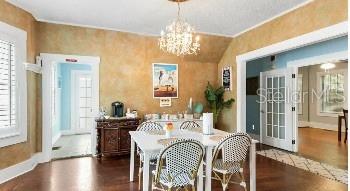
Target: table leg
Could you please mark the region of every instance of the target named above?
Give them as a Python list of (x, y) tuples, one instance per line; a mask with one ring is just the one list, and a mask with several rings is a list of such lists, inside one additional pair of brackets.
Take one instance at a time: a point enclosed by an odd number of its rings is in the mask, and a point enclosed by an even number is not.
[(133, 182), (134, 180), (134, 171), (135, 155), (135, 147), (136, 145), (134, 140), (132, 138), (131, 140), (131, 147), (130, 152), (131, 150), (130, 157), (130, 182)]
[(256, 191), (256, 144), (254, 143), (252, 143), (250, 147), (249, 165), (250, 169), (250, 191)]
[(143, 191), (148, 191), (149, 189), (149, 176), (150, 160), (150, 154), (144, 152), (144, 156), (143, 171)]
[(206, 174), (205, 187), (205, 191), (211, 191), (211, 180), (212, 164), (212, 156), (213, 152), (212, 154), (213, 147), (207, 147), (206, 150)]
[(201, 162), (201, 165), (199, 167), (197, 179), (197, 191), (203, 191), (203, 162)]
[(341, 132), (342, 120), (341, 116), (338, 116), (338, 141), (341, 141)]

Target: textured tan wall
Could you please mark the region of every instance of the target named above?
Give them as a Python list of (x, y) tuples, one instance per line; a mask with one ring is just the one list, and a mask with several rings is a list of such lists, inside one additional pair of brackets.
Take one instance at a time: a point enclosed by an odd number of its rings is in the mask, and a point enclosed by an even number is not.
[[(237, 93), (236, 84), (237, 79), (236, 78), (236, 56), (242, 54), (279, 42), (307, 33), (347, 20), (348, 7), (347, 0), (315, 0), (309, 4), (260, 26), (234, 38), (225, 53), (218, 66), (218, 72), (224, 66), (232, 65), (233, 71), (233, 91), (224, 95), (227, 97), (232, 97), (236, 98)], [(236, 117), (237, 107), (235, 103), (232, 108), (233, 109), (225, 110), (219, 122), (221, 128), (225, 130), (233, 132), (236, 128)], [(221, 82), (221, 74), (219, 72), (218, 76), (220, 84)]]
[[(41, 138), (37, 136), (37, 102), (37, 83), (38, 75), (31, 72), (27, 72), (28, 99), (28, 137), (27, 142), (9, 146), (0, 149), (0, 169), (7, 167), (25, 160), (29, 158), (34, 153), (38, 151), (37, 141), (36, 140)], [(27, 62), (33, 63), (35, 59), (36, 51), (36, 22), (32, 16), (28, 13), (16, 7), (11, 5), (3, 0), (0, 0), (0, 21), (4, 22), (11, 25), (22, 29), (27, 32)]]
[[(196, 56), (181, 58), (167, 54), (159, 50), (157, 43), (157, 38), (127, 33), (94, 29), (44, 23), (40, 23), (39, 28), (40, 38), (39, 51), (49, 53), (70, 54), (96, 56), (100, 56), (101, 60), (100, 69), (100, 105), (105, 107), (111, 110), (111, 103), (118, 100), (124, 102), (125, 106), (138, 110), (140, 114), (156, 112), (166, 112), (175, 113), (186, 110), (186, 106), (191, 96), (195, 101), (199, 101), (205, 104), (204, 93), (207, 80), (216, 85), (217, 81), (217, 64), (232, 39), (230, 38), (202, 35), (201, 40), (203, 45), (200, 55)], [(172, 99), (172, 107), (166, 108), (159, 108), (159, 99), (153, 99), (152, 92), (152, 62), (174, 63), (179, 64), (179, 99)]]

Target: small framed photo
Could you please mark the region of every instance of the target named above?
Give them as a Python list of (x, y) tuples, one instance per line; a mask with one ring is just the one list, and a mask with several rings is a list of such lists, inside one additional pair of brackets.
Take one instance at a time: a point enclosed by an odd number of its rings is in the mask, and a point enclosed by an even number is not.
[(171, 98), (160, 98), (160, 107), (170, 107), (171, 106), (171, 102), (172, 102)]
[(222, 72), (222, 86), (224, 87), (225, 91), (231, 91), (232, 89), (232, 67), (230, 66), (228, 67), (223, 67)]

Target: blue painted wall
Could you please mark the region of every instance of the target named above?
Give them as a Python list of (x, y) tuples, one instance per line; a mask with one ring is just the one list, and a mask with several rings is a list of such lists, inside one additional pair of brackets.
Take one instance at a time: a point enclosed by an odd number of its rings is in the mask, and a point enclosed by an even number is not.
[(70, 130), (71, 128), (71, 73), (73, 70), (90, 71), (91, 71), (91, 67), (90, 65), (82, 64), (75, 64), (60, 63), (58, 66), (60, 73), (58, 73), (59, 77), (60, 77), (61, 91), (61, 96), (60, 94), (61, 102), (60, 104), (61, 106), (60, 114), (61, 118), (61, 122), (60, 129), (61, 131)]
[[(345, 36), (319, 43), (296, 49), (278, 54), (276, 56), (276, 68), (286, 68), (288, 62), (295, 60), (304, 59), (310, 57), (318, 56), (337, 52), (346, 51), (348, 50), (348, 36)], [(260, 113), (259, 115), (260, 106), (257, 102), (259, 96), (247, 96), (246, 109), (246, 132), (260, 135)], [(269, 57), (262, 58), (248, 62), (247, 61), (246, 72), (247, 77), (259, 76), (260, 72), (268, 71), (271, 70), (270, 59)], [(253, 130), (252, 125), (256, 126)]]

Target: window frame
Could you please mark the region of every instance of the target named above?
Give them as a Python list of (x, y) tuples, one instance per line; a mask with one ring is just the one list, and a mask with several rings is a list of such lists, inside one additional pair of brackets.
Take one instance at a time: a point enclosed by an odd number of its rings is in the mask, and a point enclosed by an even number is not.
[(0, 39), (9, 42), (15, 46), (15, 58), (16, 88), (16, 103), (15, 101), (16, 107), (15, 112), (16, 120), (16, 124), (14, 128), (8, 129), (0, 129), (0, 148), (3, 147), (16, 144), (27, 141), (27, 133), (28, 129), (27, 124), (27, 82), (25, 64), (27, 53), (27, 33), (23, 30), (7, 24), (3, 22), (0, 22)]
[[(317, 92), (321, 92), (322, 90), (321, 77), (327, 74), (340, 74), (344, 75), (344, 98), (345, 96), (344, 106), (347, 102), (347, 83), (348, 78), (347, 73), (347, 69), (343, 68), (345, 69), (333, 69), (329, 70), (326, 72), (317, 72)], [(339, 117), (337, 116), (343, 112), (328, 112), (322, 111), (322, 99), (318, 99), (316, 96), (317, 100), (317, 115), (323, 117)], [(313, 94), (312, 96), (314, 96)]]

